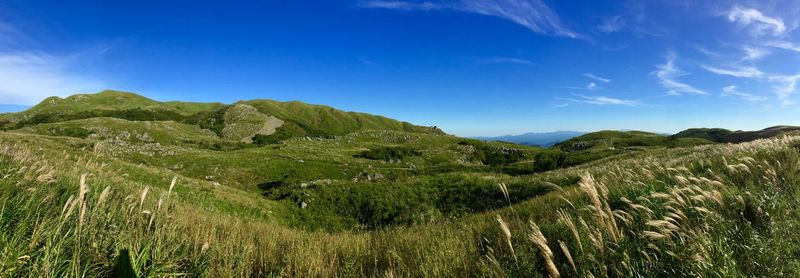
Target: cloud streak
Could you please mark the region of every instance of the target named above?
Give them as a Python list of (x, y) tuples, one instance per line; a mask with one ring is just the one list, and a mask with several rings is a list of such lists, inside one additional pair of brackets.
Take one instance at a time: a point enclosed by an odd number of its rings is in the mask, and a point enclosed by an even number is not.
[(586, 104), (604, 106), (638, 106), (642, 103), (637, 100), (624, 99), (602, 96), (597, 96), (575, 95), (578, 98), (556, 98), (568, 102), (555, 107), (562, 107), (569, 106), (570, 103), (577, 104)]
[(535, 64), (531, 61), (526, 59), (515, 58), (509, 57), (495, 57), (491, 58), (482, 59), (478, 60), (479, 65), (480, 64), (508, 64), (529, 65), (533, 65)]
[(741, 60), (746, 61), (756, 61), (770, 54), (772, 54), (768, 50), (761, 48), (752, 47), (746, 46), (747, 47), (743, 47), (744, 53), (745, 51), (745, 57)]
[(797, 83), (800, 82), (800, 73), (795, 75), (786, 76), (784, 75), (774, 75), (767, 78), (773, 84), (773, 88), (774, 92), (778, 97), (781, 102), (781, 106), (789, 106), (795, 103), (789, 97), (796, 92)]
[(734, 22), (745, 27), (750, 28), (752, 35), (761, 36), (766, 34), (775, 36), (784, 34), (787, 29), (782, 19), (778, 17), (772, 17), (764, 15), (763, 13), (755, 9), (749, 8), (743, 8), (739, 6), (734, 6), (727, 14), (727, 18), (730, 22)]
[(77, 92), (98, 91), (107, 87), (105, 83), (93, 78), (82, 76), (73, 69), (77, 60), (95, 58), (105, 52), (106, 48), (92, 50), (70, 55), (56, 55), (34, 50), (30, 50), (35, 43), (23, 32), (8, 23), (0, 21), (0, 104), (27, 105), (35, 104), (45, 98), (51, 96), (64, 96)]
[(704, 65), (703, 68), (710, 72), (720, 75), (724, 75), (741, 78), (757, 78), (761, 77), (765, 74), (758, 69), (759, 68), (753, 67), (742, 67), (731, 69), (726, 69)]
[(622, 16), (618, 15), (606, 19), (600, 24), (596, 27), (596, 29), (602, 32), (607, 33), (613, 33), (621, 30), (625, 25), (625, 21), (623, 20)]
[(659, 79), (662, 86), (668, 90), (667, 94), (672, 95), (679, 95), (683, 93), (689, 93), (694, 94), (707, 95), (708, 93), (685, 83), (679, 81), (676, 79), (687, 74), (679, 69), (675, 64), (676, 54), (669, 54), (665, 63), (657, 66), (657, 70), (655, 74)]
[(591, 79), (605, 83), (607, 83), (611, 81), (611, 79), (600, 77), (595, 75), (591, 73), (586, 73), (582, 75), (584, 76)]
[(359, 4), (360, 7), (365, 8), (393, 9), (398, 10), (403, 10), (407, 11), (416, 10), (428, 11), (433, 10), (442, 9), (445, 7), (441, 4), (429, 2), (415, 3), (400, 1), (364, 1)]
[(49, 96), (65, 96), (76, 92), (99, 91), (107, 86), (102, 82), (70, 73), (69, 68), (71, 59), (52, 56), (47, 54), (31, 52), (17, 52), (19, 53), (0, 54), (0, 103), (28, 105), (34, 104)]
[(726, 97), (736, 97), (747, 101), (754, 102), (758, 102), (766, 100), (766, 97), (754, 95), (748, 93), (740, 92), (737, 87), (733, 85), (728, 85), (730, 86), (723, 87), (721, 96)]
[(789, 51), (798, 52), (800, 52), (800, 45), (795, 44), (791, 42), (785, 41), (775, 41), (771, 42), (764, 43), (766, 44), (764, 45), (772, 47)]
[(565, 37), (585, 40), (584, 36), (564, 26), (556, 13), (541, 0), (459, 0), (436, 2), (416, 2), (400, 1), (370, 0), (360, 2), (358, 6), (364, 8), (388, 9), (410, 11), (452, 10), (501, 18), (513, 22), (539, 34)]

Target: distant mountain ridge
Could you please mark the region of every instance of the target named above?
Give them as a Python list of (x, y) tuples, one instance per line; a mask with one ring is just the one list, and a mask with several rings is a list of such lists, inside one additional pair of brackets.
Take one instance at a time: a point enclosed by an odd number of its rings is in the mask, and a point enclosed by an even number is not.
[(549, 147), (568, 139), (586, 134), (585, 132), (571, 131), (557, 131), (553, 132), (540, 132), (542, 133), (531, 132), (518, 135), (509, 135), (493, 137), (472, 137), (472, 138), (485, 141), (499, 141), (527, 145), (545, 147)]

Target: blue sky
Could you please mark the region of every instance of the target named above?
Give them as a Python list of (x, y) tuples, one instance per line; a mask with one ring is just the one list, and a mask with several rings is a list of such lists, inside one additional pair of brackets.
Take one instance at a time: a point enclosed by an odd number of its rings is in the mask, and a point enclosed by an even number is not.
[(422, 125), (436, 125), (451, 133), (464, 136), (513, 134), (531, 131), (623, 129), (674, 132), (691, 127), (722, 127), (732, 129), (758, 129), (777, 124), (800, 124), (800, 97), (797, 93), (800, 74), (800, 1), (547, 1), (537, 0), (325, 1), (126, 1), (58, 1), (12, 0), (0, 4), (0, 108), (34, 104), (47, 96), (99, 91), (108, 88), (135, 92), (157, 100), (218, 101), (227, 103), (242, 99), (299, 100), (348, 110), (378, 114)]

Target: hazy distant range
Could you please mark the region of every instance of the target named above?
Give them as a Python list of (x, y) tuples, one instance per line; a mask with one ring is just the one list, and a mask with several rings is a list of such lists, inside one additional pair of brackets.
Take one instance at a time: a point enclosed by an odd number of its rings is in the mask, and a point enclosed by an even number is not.
[(471, 138), (487, 141), (500, 141), (535, 146), (548, 147), (552, 146), (560, 142), (585, 134), (585, 132), (571, 131), (557, 131), (553, 132), (536, 133), (532, 132), (518, 135), (509, 135), (493, 137), (473, 137)]

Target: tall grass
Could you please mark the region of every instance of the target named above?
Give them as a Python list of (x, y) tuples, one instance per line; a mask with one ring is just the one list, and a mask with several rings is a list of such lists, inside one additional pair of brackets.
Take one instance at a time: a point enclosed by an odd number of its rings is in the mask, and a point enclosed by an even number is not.
[[(734, 145), (720, 145), (658, 151), (618, 160), (544, 173), (545, 177), (580, 177), (578, 184), (504, 208), (446, 222), (356, 232), (308, 232), (222, 208), (223, 200), (234, 199), (244, 205), (251, 202), (246, 192), (208, 189), (203, 182), (177, 176), (166, 170), (154, 170), (91, 154), (60, 153), (55, 149), (38, 150), (30, 144), (0, 143), (0, 277), (99, 277), (111, 275), (123, 249), (129, 251), (132, 270), (141, 277), (188, 276), (234, 277), (263, 276), (341, 277), (364, 276), (404, 277), (411, 276), (436, 277), (512, 276), (523, 277), (698, 277), (745, 277), (760, 276), (797, 277), (800, 273), (800, 236), (795, 231), (800, 227), (799, 196), (800, 137), (786, 137)], [(509, 201), (508, 189), (502, 184), (500, 198)], [(123, 176), (118, 169), (133, 169), (130, 176)], [(201, 203), (194, 201), (205, 196), (215, 202)]]

